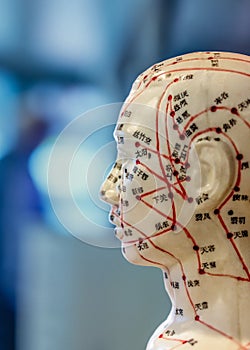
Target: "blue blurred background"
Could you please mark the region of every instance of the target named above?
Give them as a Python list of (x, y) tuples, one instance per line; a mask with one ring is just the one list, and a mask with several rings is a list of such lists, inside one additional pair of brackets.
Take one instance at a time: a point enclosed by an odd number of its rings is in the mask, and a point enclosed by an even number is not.
[[(188, 52), (200, 50), (231, 51), (250, 54), (250, 0), (79, 0), (0, 0), (0, 222), (0, 350), (125, 350), (130, 349), (143, 350), (150, 335), (156, 327), (167, 315), (171, 305), (164, 291), (160, 270), (132, 266), (123, 259), (118, 249), (104, 249), (83, 243), (66, 232), (53, 213), (48, 197), (46, 183), (47, 155), (59, 132), (78, 115), (100, 105), (124, 100), (135, 77), (155, 62)], [(109, 127), (102, 141), (112, 140), (112, 131)], [(91, 236), (93, 228), (85, 226), (86, 233)], [(63, 189), (58, 184), (57, 192), (63, 196)], [(108, 225), (102, 216), (103, 226)], [(67, 152), (67, 144), (62, 152)]]

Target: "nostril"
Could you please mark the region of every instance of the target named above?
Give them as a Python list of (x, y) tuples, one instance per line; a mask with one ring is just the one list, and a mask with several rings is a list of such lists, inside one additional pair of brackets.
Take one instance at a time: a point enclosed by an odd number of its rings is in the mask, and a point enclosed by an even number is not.
[(112, 213), (109, 218), (111, 222), (112, 221), (113, 221), (115, 217), (114, 216)]
[(108, 188), (109, 189), (103, 189), (99, 192), (100, 194), (100, 199), (103, 201), (108, 203), (112, 205), (117, 205), (119, 202), (119, 196), (116, 190)]

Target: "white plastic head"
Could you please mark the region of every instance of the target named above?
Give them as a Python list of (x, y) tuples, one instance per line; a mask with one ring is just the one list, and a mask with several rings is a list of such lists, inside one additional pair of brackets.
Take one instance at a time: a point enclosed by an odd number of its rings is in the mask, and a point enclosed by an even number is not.
[(196, 349), (209, 349), (213, 346), (217, 349), (249, 349), (249, 297), (243, 302), (240, 296), (249, 293), (250, 274), (249, 270), (250, 250), (249, 232), (250, 188), (250, 58), (241, 54), (204, 52), (189, 54), (156, 64), (138, 77), (121, 111), (114, 134), (118, 145), (118, 154), (116, 164), (101, 189), (101, 197), (112, 205), (111, 220), (116, 226), (116, 235), (121, 241), (124, 256), (132, 263), (160, 267), (164, 272), (165, 285), (173, 304), (172, 311), (168, 319), (155, 333), (148, 346), (149, 350), (172, 349), (178, 346), (196, 345)]

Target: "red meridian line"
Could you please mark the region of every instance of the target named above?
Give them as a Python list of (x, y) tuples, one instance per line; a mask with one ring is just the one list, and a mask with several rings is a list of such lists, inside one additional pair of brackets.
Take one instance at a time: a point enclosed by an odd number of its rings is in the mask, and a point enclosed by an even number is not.
[(168, 159), (168, 161), (170, 157), (164, 154), (162, 154), (155, 150), (143, 145), (143, 147), (149, 151), (149, 152), (159, 155), (164, 158)]
[[(169, 220), (173, 222), (173, 219), (167, 215), (162, 212), (158, 209), (147, 203), (146, 201), (142, 200), (143, 203), (150, 208), (162, 216)], [(182, 228), (185, 233), (187, 237), (188, 238), (192, 240), (193, 245), (197, 245), (196, 241), (194, 239), (186, 228), (181, 224), (177, 221), (174, 223), (176, 224)], [(200, 257), (198, 252), (196, 252), (198, 262), (199, 262), (198, 268), (200, 268)]]
[[(148, 238), (149, 242), (151, 243), (154, 248), (169, 255), (176, 260), (179, 264), (180, 265), (183, 276), (185, 276), (185, 274), (183, 266), (181, 260), (180, 260), (175, 256), (171, 253), (153, 243), (152, 240), (153, 239)], [(242, 348), (243, 349), (247, 349), (243, 347), (243, 346), (230, 336), (218, 329), (200, 320), (197, 321), (209, 328), (220, 334), (233, 341), (233, 342), (242, 347)], [(183, 281), (188, 298), (192, 307), (193, 307), (194, 313), (196, 316), (197, 314), (195, 310), (194, 304), (192, 300), (186, 284), (186, 281)], [(151, 263), (156, 264), (160, 266), (163, 266), (165, 270), (166, 268), (166, 266), (157, 262), (150, 260), (146, 258), (142, 255), (139, 253), (142, 259)], [(130, 226), (132, 227), (145, 236), (145, 234), (136, 228), (131, 225)]]
[[(173, 164), (171, 155), (171, 151), (168, 132), (168, 119), (167, 121), (168, 116), (169, 102), (166, 107), (165, 123), (166, 128), (165, 129), (165, 133), (167, 142), (167, 146), (168, 152), (170, 159), (169, 159), (172, 166)], [(172, 105), (171, 107), (171, 112), (172, 110)]]
[[(146, 241), (153, 238), (163, 235), (165, 233), (173, 231), (171, 230), (173, 229), (169, 228), (167, 229), (166, 229), (162, 231), (155, 233), (149, 236), (146, 236), (145, 234), (145, 239), (144, 237), (143, 241)], [(126, 242), (126, 244), (130, 245), (131, 244), (136, 243), (134, 242), (138, 242), (138, 239), (135, 240)], [(125, 222), (124, 222), (125, 224), (127, 223)]]
[[(210, 131), (212, 131), (216, 132), (216, 127), (210, 127), (208, 128), (203, 130), (195, 134), (190, 140), (189, 146), (190, 148), (191, 142), (192, 144), (194, 140), (199, 136)], [(239, 152), (235, 144), (232, 139), (228, 136), (228, 134), (222, 131), (221, 134), (225, 136), (231, 143), (237, 155)]]
[[(211, 109), (209, 108), (206, 109), (191, 117), (186, 125), (185, 124), (184, 130), (188, 130), (187, 129), (194, 120), (203, 114), (209, 111)], [(234, 116), (240, 118), (250, 129), (250, 123), (246, 120), (238, 113), (236, 114), (234, 114)], [(216, 109), (219, 110), (226, 110), (230, 112), (231, 115), (231, 108), (223, 106), (216, 106)]]
[[(181, 69), (177, 69), (169, 72), (169, 73), (173, 72), (191, 70), (205, 70), (214, 71), (227, 72), (239, 74), (249, 77), (250, 75), (250, 74), (245, 73), (243, 72), (230, 70), (226, 69), (204, 68), (185, 68)], [(240, 344), (235, 340), (234, 339), (223, 332), (217, 329), (212, 326), (207, 324), (199, 319), (199, 322), (219, 333), (231, 340), (237, 344), (243, 349), (241, 344)], [(183, 265), (182, 267), (181, 261), (170, 253), (164, 250), (157, 246), (152, 242), (150, 238), (148, 238), (148, 239), (155, 248), (164, 252), (170, 255), (178, 261), (184, 274)], [(146, 258), (140, 254), (141, 258), (145, 260), (152, 263), (162, 266), (166, 269), (166, 266), (150, 260)], [(152, 78), (151, 81), (147, 84), (145, 89), (138, 93), (130, 102), (130, 104), (132, 103), (134, 99), (140, 95), (149, 85), (152, 81)], [(234, 242), (233, 243), (231, 239), (231, 242), (234, 246), (235, 251), (239, 253), (238, 255), (241, 260), (241, 257), (237, 247)], [(187, 289), (186, 283), (185, 282), (186, 291), (187, 293), (192, 306), (194, 307), (192, 300)], [(202, 114), (207, 111), (204, 111), (199, 114), (195, 116), (191, 117), (192, 121), (196, 118), (201, 114)], [(188, 231), (186, 233), (189, 239), (190, 237), (193, 242), (195, 241)], [(152, 209), (156, 211), (165, 217), (166, 217), (165, 215), (151, 206), (151, 210)], [(249, 128), (250, 124), (245, 121), (241, 116), (239, 116)], [(229, 200), (232, 194), (226, 199), (228, 200), (224, 201), (221, 207)], [(159, 159), (161, 168), (162, 168), (162, 163), (160, 157)], [(206, 131), (210, 131), (214, 129), (213, 128), (210, 128)], [(223, 227), (225, 228), (227, 227), (222, 224), (226, 224), (221, 222)], [(144, 201), (142, 202), (148, 206), (150, 206)], [(158, 117), (159, 112), (157, 109), (157, 119)], [(228, 137), (231, 142), (233, 141), (226, 135), (223, 135), (227, 137)], [(167, 73), (165, 72), (156, 77), (156, 78), (161, 75)], [(218, 107), (218, 109), (223, 109), (222, 107)], [(200, 133), (199, 133), (194, 136), (197, 137)], [(160, 155), (159, 150), (158, 150), (157, 154)], [(172, 219), (167, 217), (169, 220), (173, 220)], [(207, 273), (211, 276), (213, 274)], [(157, 131), (157, 137), (158, 135), (158, 129)], [(156, 148), (159, 148), (159, 144), (157, 145), (158, 147)], [(162, 169), (162, 170), (164, 174), (164, 169)], [(242, 260), (243, 264), (244, 264), (243, 258)], [(226, 275), (222, 275), (223, 277), (225, 276), (226, 278)], [(229, 275), (228, 275), (228, 277), (233, 277)], [(183, 345), (181, 344), (176, 347)], [(179, 223), (178, 224), (183, 228)], [(189, 124), (191, 121), (190, 119)], [(201, 132), (204, 133), (205, 131)], [(222, 220), (221, 216), (220, 219)]]
[(246, 348), (235, 339), (231, 336), (230, 336), (222, 331), (203, 321), (199, 319), (198, 322), (202, 324), (212, 330), (222, 335), (236, 344), (242, 348), (240, 349), (244, 349), (248, 350)]
[[(180, 183), (185, 183), (186, 181), (185, 177), (183, 180), (179, 180)], [(178, 183), (176, 182), (174, 182), (173, 185), (174, 186), (178, 185)], [(184, 163), (180, 163), (178, 164), (182, 164)], [(184, 197), (187, 198), (187, 197), (188, 196)]]
[(163, 181), (165, 183), (166, 183), (166, 179), (163, 177), (159, 175), (151, 169), (145, 164), (141, 162), (140, 163), (141, 165), (147, 169), (150, 173), (154, 175), (159, 179)]
[[(167, 232), (172, 230), (171, 229), (171, 228), (165, 230), (160, 232), (160, 233), (155, 234), (150, 236), (148, 236), (143, 232), (142, 231), (131, 224), (130, 224), (124, 220), (123, 219), (123, 223), (127, 226), (130, 227), (139, 233), (144, 237), (143, 241), (150, 240), (150, 238), (153, 238), (157, 236)], [(138, 242), (139, 239), (137, 239), (135, 240), (126, 242), (125, 244), (128, 245), (135, 244), (133, 243)]]
[[(218, 68), (206, 67), (185, 67), (187, 68), (182, 68), (166, 71), (160, 73), (152, 78), (142, 91), (137, 95), (139, 95), (144, 91), (145, 91), (147, 87), (151, 84), (151, 82), (156, 80), (157, 78), (162, 76), (163, 75), (171, 73), (182, 72), (187, 71), (185, 72), (194, 71), (213, 71), (229, 73), (233, 73), (245, 76), (250, 77), (250, 73), (245, 73), (245, 72), (227, 69)], [(137, 96), (132, 99), (134, 100)]]
[[(124, 106), (124, 108), (121, 113), (121, 116), (123, 116), (124, 110), (126, 108), (140, 95), (144, 92), (151, 83), (151, 82), (156, 80), (159, 77), (168, 73), (171, 73), (185, 71), (199, 71), (204, 70), (211, 71), (226, 72), (233, 73), (250, 77), (250, 74), (244, 72), (227, 69), (218, 68), (206, 67), (196, 67), (190, 68), (192, 67), (187, 67), (185, 68), (181, 68), (173, 70), (165, 71), (155, 76), (145, 85), (144, 89), (140, 91), (127, 102), (125, 102), (126, 106)], [(245, 59), (230, 58), (227, 59), (232, 60), (244, 61), (248, 63), (250, 62), (248, 61), (243, 60)], [(169, 66), (174, 64), (172, 62)], [(222, 59), (226, 59), (228, 58), (224, 58)], [(184, 61), (179, 61), (181, 62), (185, 61), (183, 60)], [(220, 59), (219, 56), (218, 59)]]
[(176, 221), (176, 210), (174, 200), (175, 199), (171, 198), (172, 204), (172, 209), (173, 221), (173, 225), (175, 225)]
[[(186, 234), (187, 238), (191, 239), (193, 246), (197, 245), (197, 243), (189, 232), (185, 227), (175, 220), (174, 223), (172, 218), (166, 215), (156, 208), (152, 206), (146, 202), (142, 200), (143, 203), (150, 208), (155, 211), (162, 216), (166, 218), (172, 222), (174, 224), (176, 224), (180, 226)], [(195, 251), (196, 255), (198, 264), (198, 270), (201, 269), (201, 259), (198, 251)], [(151, 236), (151, 238), (153, 238), (157, 236), (170, 231), (170, 229), (163, 231), (155, 235)], [(189, 297), (189, 293), (186, 285), (185, 283), (185, 287), (188, 295)], [(158, 246), (158, 250), (160, 250), (164, 251), (159, 247)], [(195, 309), (193, 304), (191, 300), (191, 303), (194, 309)], [(150, 243), (154, 245), (152, 242)], [(149, 240), (151, 239), (149, 238), (148, 238)], [(184, 271), (183, 272), (184, 274)]]
[[(155, 176), (159, 179), (161, 180), (168, 185), (168, 181), (166, 179), (159, 175), (151, 169), (145, 164), (143, 163), (139, 163), (148, 170), (151, 174)], [(171, 184), (169, 182), (169, 187), (174, 188), (174, 189), (177, 193), (181, 195), (181, 192)]]
[[(236, 114), (232, 114), (235, 116), (239, 118), (250, 128), (250, 124), (247, 120), (243, 118), (241, 114), (239, 112)], [(227, 111), (231, 112), (231, 108), (224, 106), (219, 106), (221, 107), (217, 107), (217, 109), (224, 110), (229, 110)]]
[[(165, 129), (167, 144), (168, 151), (169, 157), (168, 159), (172, 165), (172, 159), (171, 154), (170, 145), (168, 137), (167, 123), (167, 119), (170, 103), (171, 105), (171, 99), (169, 104), (169, 101), (166, 106), (165, 120), (165, 124), (166, 128)], [(173, 220), (173, 224), (175, 224), (176, 220), (176, 210), (173, 196), (171, 199), (172, 208)], [(174, 185), (170, 185), (169, 181), (168, 184), (168, 189), (170, 192), (170, 187), (174, 189), (176, 193), (180, 194), (181, 197), (182, 195), (182, 194)]]
[(167, 71), (165, 71), (159, 74), (155, 77), (156, 79), (161, 76), (165, 74), (187, 71), (187, 72), (192, 71), (213, 71), (229, 73), (233, 73), (246, 76), (246, 77), (250, 77), (250, 73), (246, 73), (241, 71), (233, 70), (222, 68), (203, 67), (185, 67), (183, 68), (175, 69)]
[[(151, 243), (154, 248), (160, 251), (165, 253), (177, 261), (181, 267), (181, 268), (183, 275), (185, 275), (184, 270), (182, 265), (181, 260), (180, 260), (171, 253), (162, 248), (157, 246), (156, 244), (152, 242), (151, 238), (147, 237), (148, 241)], [(127, 225), (136, 230), (144, 236), (146, 236), (142, 231), (132, 225), (129, 224)], [(159, 263), (158, 264), (164, 267), (164, 269), (168, 268), (164, 265)], [(147, 260), (149, 261), (154, 263), (154, 261)], [(125, 244), (124, 246), (126, 247)], [(141, 255), (140, 252), (139, 254)]]
[[(247, 275), (250, 281), (250, 274), (248, 270), (248, 268), (235, 243), (231, 238), (230, 241), (239, 259), (242, 264), (243, 268)], [(229, 201), (232, 196), (234, 192), (234, 190), (233, 189), (219, 207), (218, 209), (221, 210), (222, 207)], [(198, 136), (209, 131), (214, 131), (217, 129), (215, 128), (209, 128), (207, 129), (202, 131), (198, 133), (191, 139), (190, 143)], [(231, 138), (224, 132), (222, 134), (230, 141), (237, 155), (239, 152), (235, 144)], [(239, 166), (238, 167), (238, 172), (236, 181), (236, 185), (240, 185), (241, 173), (240, 161), (238, 161)], [(226, 233), (230, 232), (229, 231), (223, 219), (219, 213), (218, 217), (220, 222)]]
[(194, 120), (203, 114), (209, 111), (211, 109), (209, 108), (208, 108), (204, 110), (191, 117), (188, 122), (185, 126), (183, 130), (186, 131), (187, 129)]
[[(170, 157), (169, 160), (174, 170), (175, 168), (173, 159), (171, 156), (171, 151), (169, 139), (168, 126), (168, 116), (169, 102), (168, 102), (166, 107), (165, 124), (166, 126), (165, 131), (167, 143), (167, 145), (169, 156)], [(177, 177), (177, 182), (180, 188), (180, 193), (179, 193), (184, 200), (186, 197), (186, 191), (181, 182)], [(171, 111), (173, 111), (172, 108), (172, 104), (170, 100)], [(179, 137), (180, 135), (179, 129), (178, 128)], [(174, 120), (173, 123), (174, 125)], [(175, 189), (177, 190), (176, 187)]]
[[(165, 271), (167, 270), (168, 275), (170, 278), (170, 272), (168, 268), (164, 265), (153, 260), (151, 260), (145, 257), (139, 252), (138, 253), (141, 258), (148, 262), (159, 265), (159, 266), (163, 267), (164, 272)], [(181, 262), (172, 254), (170, 252), (164, 251), (167, 255), (169, 255), (176, 260), (181, 264)], [(162, 250), (154, 244), (151, 240), (152, 239), (148, 238), (149, 242), (158, 250)], [(134, 227), (132, 226), (134, 225), (129, 225), (130, 227), (135, 229), (139, 232), (144, 235), (144, 233), (138, 229)], [(123, 246), (126, 248), (126, 245)], [(135, 246), (136, 248), (136, 245)]]
[[(183, 266), (180, 260), (172, 254), (164, 249), (156, 245), (149, 239), (150, 242), (156, 249), (166, 253), (175, 258), (179, 264), (181, 268), (183, 276), (186, 276), (184, 270)], [(186, 281), (184, 281), (184, 284), (188, 298), (192, 307), (194, 311), (195, 315), (197, 315), (196, 313), (194, 304), (192, 300), (187, 286)], [(193, 243), (193, 245), (197, 245), (195, 241), (186, 228), (185, 228), (180, 224), (176, 222), (174, 223), (176, 223), (182, 228), (187, 236), (187, 237), (191, 239)], [(157, 209), (153, 207), (144, 201), (143, 200), (144, 204), (145, 204), (160, 214), (164, 216), (171, 221), (171, 220), (172, 219), (167, 216), (163, 215), (163, 213)], [(198, 261), (198, 269), (200, 269), (201, 265), (199, 253), (197, 251), (196, 254)]]
[(173, 218), (170, 217), (172, 216), (169, 216), (163, 213), (158, 209), (156, 208), (152, 205), (146, 202), (142, 199), (141, 202), (142, 202), (148, 207), (156, 212), (162, 216), (166, 219), (171, 220), (169, 221), (173, 222)]
[[(228, 57), (218, 56), (220, 57), (213, 56), (213, 57), (210, 55), (214, 54), (213, 52), (206, 55), (211, 56), (211, 59), (225, 60), (236, 61), (248, 63), (250, 63), (250, 60), (244, 59), (242, 57), (242, 59), (234, 57)], [(169, 66), (177, 64), (181, 64), (183, 62), (201, 61), (208, 61), (209, 59), (209, 57), (194, 57), (196, 58), (185, 59), (179, 60), (181, 61), (176, 61), (172, 62), (166, 66)]]
[[(183, 265), (180, 259), (175, 256), (171, 253), (160, 247), (154, 243), (149, 238), (150, 243), (158, 250), (169, 255), (177, 261), (180, 266), (182, 274), (182, 276), (186, 276)], [(195, 308), (194, 303), (191, 298), (186, 282), (186, 278), (185, 280), (183, 280), (183, 281), (187, 296), (191, 305), (193, 309), (195, 317), (197, 314)]]
[(238, 256), (238, 259), (239, 257), (241, 264), (242, 262), (243, 269), (247, 275), (248, 277), (249, 282), (250, 280), (250, 273), (246, 264), (243, 258), (242, 257), (240, 252), (234, 240), (230, 239), (230, 241), (235, 251)]
[(166, 189), (166, 186), (164, 186), (159, 188), (158, 188), (149, 192), (143, 194), (139, 197), (144, 198), (146, 196), (150, 195), (154, 193), (163, 190), (161, 189)]
[(186, 340), (183, 340), (175, 338), (164, 337), (164, 333), (163, 336), (160, 338), (168, 341), (182, 342), (181, 343), (183, 344), (187, 342)]
[[(123, 227), (123, 220), (124, 212), (123, 207), (121, 201), (122, 200), (122, 196), (120, 194), (119, 197), (119, 204), (120, 214), (119, 218), (121, 227)], [(122, 178), (122, 187), (124, 183), (124, 181), (123, 176)]]
[[(197, 243), (190, 233), (184, 226), (180, 225), (185, 233), (187, 237), (187, 238), (191, 239), (193, 246), (196, 246), (197, 244)], [(201, 260), (200, 255), (198, 251), (196, 251), (196, 255), (198, 262), (198, 269), (201, 269)]]
[[(246, 264), (235, 242), (231, 237), (230, 241), (238, 257), (249, 280), (250, 282), (250, 273)], [(238, 164), (238, 174), (237, 176), (236, 185), (238, 185), (240, 184), (241, 174), (241, 162), (239, 159)], [(228, 228), (223, 219), (220, 213), (218, 216), (220, 222), (226, 233), (226, 235), (229, 231)], [(229, 200), (232, 196), (234, 192), (234, 190), (232, 190), (225, 200), (223, 202), (219, 207), (218, 209), (221, 210), (221, 209)], [(225, 135), (231, 142), (233, 145), (237, 154), (239, 153), (238, 150), (232, 140), (226, 135)]]
[[(158, 104), (157, 102), (156, 120), (156, 147), (158, 154), (158, 158), (159, 162), (163, 177), (165, 178), (166, 176), (165, 170), (164, 168), (160, 154), (160, 150), (159, 131), (159, 115), (160, 107), (165, 96), (170, 86), (175, 83), (175, 81), (171, 81), (165, 88), (159, 99)], [(168, 106), (165, 114), (165, 119), (167, 115), (167, 114)], [(168, 138), (167, 139), (167, 143), (169, 143)], [(167, 182), (169, 186), (169, 182), (167, 180)], [(169, 154), (170, 156), (170, 153)]]
[(158, 213), (159, 214), (163, 217), (171, 221), (172, 223), (173, 218), (165, 214), (158, 209), (148, 203), (142, 199), (141, 202), (142, 202), (151, 209)]
[(141, 254), (139, 253), (141, 252), (138, 252), (141, 258), (146, 261), (160, 266), (165, 268), (164, 269), (166, 269), (166, 268), (167, 267), (162, 264), (151, 260), (146, 258)]
[[(120, 114), (121, 116), (121, 118), (124, 114), (124, 110), (128, 108), (133, 102), (136, 99), (144, 92), (154, 79), (152, 78), (146, 86), (145, 84), (145, 86), (142, 90), (138, 92), (133, 96), (126, 102), (126, 100)], [(139, 85), (140, 86), (138, 86), (136, 91), (140, 88), (141, 84), (141, 81)]]
[(206, 129), (198, 132), (190, 139), (189, 146), (190, 148), (190, 146), (197, 137), (201, 136), (201, 135), (206, 133), (210, 131), (212, 131), (216, 132), (216, 128), (214, 127), (210, 127)]
[(207, 272), (205, 273), (208, 275), (214, 277), (226, 277), (238, 280), (244, 282), (249, 282), (249, 280), (245, 278), (239, 276), (235, 276), (227, 274), (218, 274)]
[(241, 62), (250, 63), (250, 60), (245, 59), (241, 58), (231, 57), (232, 58), (227, 57), (229, 58), (225, 57), (218, 57), (218, 59), (229, 60), (233, 61), (237, 61)]

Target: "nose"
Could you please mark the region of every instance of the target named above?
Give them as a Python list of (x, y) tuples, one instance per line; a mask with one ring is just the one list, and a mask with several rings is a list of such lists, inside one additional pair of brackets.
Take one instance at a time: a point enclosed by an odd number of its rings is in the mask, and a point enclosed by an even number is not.
[(120, 193), (120, 192), (118, 188), (120, 180), (120, 170), (116, 163), (112, 170), (107, 177), (100, 189), (100, 199), (112, 205), (119, 205)]

